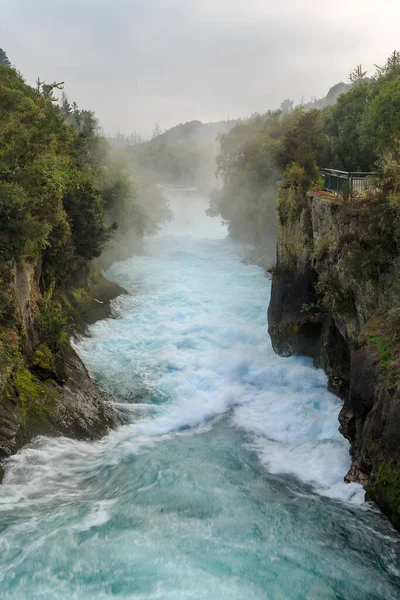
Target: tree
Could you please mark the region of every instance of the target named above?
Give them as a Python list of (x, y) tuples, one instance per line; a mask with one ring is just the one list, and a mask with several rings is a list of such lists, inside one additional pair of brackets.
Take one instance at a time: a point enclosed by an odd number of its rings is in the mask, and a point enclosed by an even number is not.
[(0, 64), (2, 64), (8, 67), (10, 67), (12, 66), (10, 61), (5, 51), (1, 48), (0, 49)]
[(400, 141), (396, 140), (391, 149), (384, 152), (378, 163), (378, 168), (379, 186), (385, 198), (388, 198), (391, 204), (400, 207)]
[(156, 122), (154, 126), (152, 134), (152, 138), (154, 139), (158, 137), (162, 134), (162, 131), (160, 126), (158, 122)]
[(212, 197), (208, 215), (213, 216), (220, 215), (228, 224), (230, 234), (234, 237), (250, 243), (258, 243), (270, 236), (273, 240), (276, 220), (275, 208), (276, 184), (280, 174), (277, 159), (281, 146), (281, 139), (283, 132), (283, 121), (292, 118), (293, 112), (282, 117), (281, 111), (271, 111), (263, 115), (255, 114), (248, 120), (239, 122), (227, 133), (219, 137), (221, 151), (217, 158), (218, 174), (222, 177), (224, 185), (221, 191), (216, 191)]
[(286, 99), (281, 103), (280, 108), (280, 109), (284, 115), (292, 111), (294, 106), (294, 104), (293, 100), (287, 99)]
[(38, 77), (35, 83), (36, 83), (36, 90), (39, 94), (41, 92), (42, 86), (44, 82), (40, 80), (40, 77)]
[(327, 142), (325, 130), (325, 125), (321, 111), (317, 109), (311, 109), (307, 111), (303, 107), (298, 107), (290, 114), (283, 117), (281, 142), (279, 150), (277, 152), (277, 163), (283, 171), (290, 163), (297, 163), (303, 168), (310, 179), (310, 182), (314, 181), (317, 176), (317, 171), (316, 164), (325, 163), (327, 152)]
[(63, 90), (64, 81), (59, 83), (55, 82), (52, 84), (47, 84), (38, 77), (36, 81), (36, 91), (40, 94), (45, 98), (50, 100), (55, 101), (53, 94), (54, 89)]
[(377, 70), (376, 73), (376, 78), (378, 82), (383, 80), (392, 78), (400, 76), (400, 51), (394, 51), (388, 58), (384, 66), (375, 65)]
[(361, 146), (376, 159), (385, 151), (393, 146), (394, 142), (400, 137), (400, 76), (384, 80), (377, 93), (369, 102), (367, 106), (360, 126), (361, 142)]
[(325, 105), (327, 106), (334, 105), (342, 94), (349, 92), (352, 86), (343, 82), (339, 82), (330, 88), (327, 95), (325, 99)]
[(332, 153), (332, 167), (346, 170), (347, 171), (355, 171), (359, 169), (366, 171), (370, 170), (373, 166), (374, 158), (365, 148), (361, 148), (360, 139), (360, 125), (369, 100), (369, 96), (370, 92), (368, 83), (362, 83), (357, 85), (349, 92), (340, 96), (334, 106), (326, 110), (326, 131), (328, 135), (330, 148)]
[(53, 93), (54, 89), (63, 90), (63, 86), (64, 82), (54, 82), (51, 84), (42, 83), (41, 94), (47, 99), (49, 99), (54, 100)]
[(81, 173), (76, 172), (70, 188), (64, 197), (63, 202), (71, 228), (72, 240), (77, 254), (86, 261), (90, 261), (94, 258), (99, 257), (106, 243), (110, 237), (114, 226), (110, 228), (105, 225), (105, 217), (104, 206), (99, 183), (92, 172), (89, 170)]
[(62, 91), (61, 99), (60, 102), (60, 106), (63, 113), (67, 116), (71, 115), (72, 111), (72, 109), (70, 103), (69, 103), (67, 95), (65, 91)]
[(352, 84), (356, 85), (360, 83), (364, 82), (365, 78), (367, 74), (367, 71), (363, 71), (362, 66), (360, 63), (359, 65), (357, 65), (355, 69), (350, 73), (349, 78)]

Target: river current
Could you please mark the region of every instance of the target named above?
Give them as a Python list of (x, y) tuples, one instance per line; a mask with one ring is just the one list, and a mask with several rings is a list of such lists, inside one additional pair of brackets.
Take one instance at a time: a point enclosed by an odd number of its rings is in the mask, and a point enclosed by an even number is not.
[(4, 483), (0, 488), (0, 598), (6, 600), (203, 600), (394, 600), (400, 598), (400, 537), (373, 507), (363, 502), (363, 490), (356, 484), (345, 485), (342, 480), (350, 465), (348, 442), (337, 432), (340, 401), (326, 390), (326, 376), (303, 357), (284, 359), (274, 355), (267, 333), (266, 313), (270, 284), (260, 268), (242, 263), (246, 248), (227, 239), (224, 226), (204, 214), (208, 203), (195, 190), (165, 187), (176, 217), (156, 237), (146, 240), (145, 255), (114, 265), (106, 275), (124, 286), (129, 293), (115, 301), (113, 317), (91, 326), (89, 335), (75, 346), (99, 386), (113, 395), (128, 423), (96, 443), (40, 438), (8, 461)]

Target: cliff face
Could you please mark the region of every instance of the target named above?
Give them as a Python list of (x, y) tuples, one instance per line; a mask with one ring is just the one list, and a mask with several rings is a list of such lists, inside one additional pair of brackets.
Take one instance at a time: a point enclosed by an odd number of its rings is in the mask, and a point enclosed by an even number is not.
[(299, 199), (293, 191), (283, 190), (280, 197), (277, 260), (273, 273), (272, 292), (268, 314), (270, 334), (275, 351), (285, 357), (296, 353), (308, 355), (328, 373), (330, 389), (345, 401), (339, 417), (341, 433), (351, 442), (352, 467), (346, 477), (347, 481), (357, 481), (365, 486), (368, 497), (374, 500), (400, 530), (400, 370), (400, 315), (398, 285), (400, 271), (399, 258), (388, 234), (391, 216), (373, 201), (344, 201), (323, 192), (312, 192)]
[(62, 309), (49, 308), (39, 286), (40, 269), (32, 263), (27, 262), (3, 267), (2, 280), (6, 290), (8, 320), (0, 328), (0, 459), (15, 452), (37, 435), (64, 435), (77, 438), (97, 438), (117, 424), (118, 419), (109, 400), (95, 385), (80, 359), (71, 346), (65, 333), (59, 334), (58, 329), (69, 309), (71, 315), (78, 315), (79, 325), (106, 317), (110, 310), (110, 300), (123, 292), (122, 288), (104, 279), (98, 271), (79, 279), (80, 288), (72, 287), (79, 281), (71, 282)]

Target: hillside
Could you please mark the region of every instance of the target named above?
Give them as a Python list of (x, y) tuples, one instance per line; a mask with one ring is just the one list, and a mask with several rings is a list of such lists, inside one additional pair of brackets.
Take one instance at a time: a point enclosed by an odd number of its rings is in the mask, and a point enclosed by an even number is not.
[(227, 133), (235, 125), (236, 121), (226, 121), (204, 124), (199, 121), (193, 121), (184, 124), (180, 124), (148, 141), (133, 147), (132, 151), (134, 155), (139, 173), (152, 177), (162, 183), (195, 186), (207, 191), (211, 190), (216, 184), (215, 172), (216, 168), (215, 158), (219, 150), (218, 136)]

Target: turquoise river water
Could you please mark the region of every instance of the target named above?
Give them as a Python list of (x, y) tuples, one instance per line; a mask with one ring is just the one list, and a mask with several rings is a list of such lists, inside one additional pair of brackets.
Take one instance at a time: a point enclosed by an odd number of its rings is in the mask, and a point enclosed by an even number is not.
[(207, 203), (194, 189), (165, 188), (176, 218), (155, 237), (146, 241), (146, 254), (113, 266), (107, 274), (130, 292), (115, 302), (114, 317), (91, 326), (90, 336), (77, 343), (76, 348), (100, 386), (115, 397), (118, 409), (130, 421), (97, 443), (41, 438), (9, 460), (4, 485), (0, 486), (0, 598), (6, 600), (190, 600), (392, 600), (400, 598), (400, 537), (373, 507), (364, 503), (361, 487), (342, 483), (350, 462), (347, 443), (338, 432), (339, 400), (327, 391), (325, 375), (304, 358), (282, 359), (273, 353), (267, 333), (266, 314), (270, 284), (261, 269), (241, 263), (246, 249), (227, 239), (224, 227), (204, 214)]

